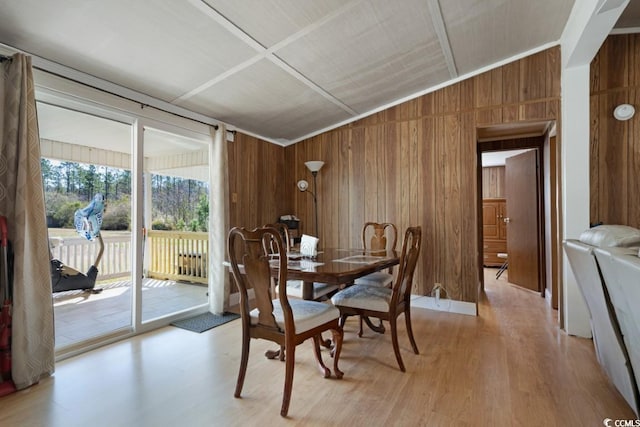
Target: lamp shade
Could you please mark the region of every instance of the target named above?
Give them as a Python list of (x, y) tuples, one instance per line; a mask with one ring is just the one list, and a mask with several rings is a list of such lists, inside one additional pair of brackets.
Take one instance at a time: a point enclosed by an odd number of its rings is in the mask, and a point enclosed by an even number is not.
[(323, 167), (324, 163), (323, 161), (308, 161), (304, 163), (310, 171), (313, 172), (317, 172)]

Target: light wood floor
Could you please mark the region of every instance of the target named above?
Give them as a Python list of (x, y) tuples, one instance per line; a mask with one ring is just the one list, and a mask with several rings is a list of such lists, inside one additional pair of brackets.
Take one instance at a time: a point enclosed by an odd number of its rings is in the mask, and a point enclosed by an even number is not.
[(345, 373), (343, 380), (323, 379), (315, 367), (311, 342), (298, 347), (292, 399), (287, 420), (279, 417), (285, 364), (263, 358), (264, 350), (275, 348), (267, 342), (254, 340), (242, 399), (233, 398), (240, 348), (240, 322), (234, 321), (200, 334), (173, 327), (167, 327), (57, 363), (55, 375), (30, 388), (0, 399), (0, 426), (233, 426), (310, 425), (385, 426), (389, 425), (428, 426), (602, 426), (604, 419), (634, 419), (634, 414), (600, 369), (596, 361), (591, 340), (570, 337), (556, 328), (556, 312), (548, 308), (540, 296), (508, 284), (504, 275), (497, 283), (493, 277), (496, 270), (488, 270), (485, 294), (481, 298), (478, 317), (417, 309), (413, 310), (413, 325), (421, 355), (413, 355), (403, 327), (400, 333), (400, 345), (407, 370), (404, 374), (397, 369), (388, 333), (379, 336), (368, 330), (363, 338), (356, 337), (357, 321), (351, 318), (347, 323), (340, 367)]

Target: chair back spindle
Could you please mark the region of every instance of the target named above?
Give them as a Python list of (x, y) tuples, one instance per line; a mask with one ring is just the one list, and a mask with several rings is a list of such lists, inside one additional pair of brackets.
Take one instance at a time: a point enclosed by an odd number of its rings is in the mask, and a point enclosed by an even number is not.
[[(392, 250), (396, 250), (398, 233), (397, 228), (393, 223), (388, 223), (366, 222), (363, 227), (362, 234), (362, 245), (365, 250), (370, 250), (374, 255), (376, 250), (384, 253), (381, 251)], [(388, 236), (387, 233), (392, 233), (392, 236)], [(390, 242), (389, 246), (386, 244)]]
[[(273, 302), (274, 296), (271, 277), (271, 267), (278, 267), (278, 283), (285, 282), (287, 272), (286, 265), (287, 259), (283, 247), (283, 243), (278, 231), (273, 228), (266, 228), (250, 231), (237, 229), (231, 230), (229, 237), (229, 253), (231, 260), (232, 272), (240, 293), (240, 305), (241, 313), (246, 310), (246, 317), (248, 317), (250, 306), (248, 298), (248, 289), (253, 289), (256, 307), (259, 312), (259, 324), (271, 328), (279, 329), (273, 315)], [(286, 313), (288, 305), (285, 294), (282, 309)], [(243, 272), (240, 271), (240, 266), (243, 266)], [(282, 252), (283, 256), (276, 256)]]
[(404, 238), (400, 260), (398, 276), (394, 285), (391, 306), (393, 307), (398, 301), (402, 299), (408, 302), (410, 301), (414, 274), (421, 246), (421, 227), (409, 227), (406, 232)]
[[(398, 234), (396, 226), (392, 223), (365, 222), (362, 231), (362, 243), (363, 249), (373, 256), (386, 256), (388, 250), (396, 250)], [(388, 272), (376, 272), (355, 280), (355, 284), (363, 284), (375, 286), (388, 286), (392, 283), (393, 277), (393, 267), (389, 267)]]

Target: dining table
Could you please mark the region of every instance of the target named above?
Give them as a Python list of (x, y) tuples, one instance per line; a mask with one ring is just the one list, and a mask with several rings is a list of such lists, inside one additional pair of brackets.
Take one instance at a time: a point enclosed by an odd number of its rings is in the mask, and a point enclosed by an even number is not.
[[(337, 285), (341, 288), (348, 286), (354, 282), (357, 278), (398, 265), (400, 261), (398, 251), (392, 250), (378, 250), (372, 251), (360, 249), (338, 248), (326, 248), (318, 250), (316, 255), (312, 257), (306, 256), (297, 251), (293, 250), (288, 253), (287, 272), (287, 280), (302, 280), (302, 299), (313, 300), (313, 289), (314, 283), (322, 283), (332, 285)], [(273, 269), (273, 274), (277, 277), (277, 269)]]
[[(314, 283), (337, 285), (342, 288), (353, 284), (356, 279), (381, 270), (387, 269), (399, 264), (400, 260), (398, 250), (370, 250), (342, 248), (326, 248), (318, 250), (315, 256), (306, 256), (296, 250), (292, 250), (287, 253), (287, 280), (302, 280), (302, 299), (313, 300), (313, 291)], [(280, 350), (266, 350), (265, 355), (268, 359), (282, 358), (283, 354)], [(384, 325), (375, 325), (365, 316), (364, 321), (372, 330), (383, 333)], [(278, 264), (275, 259), (271, 267), (277, 267), (271, 269), (273, 277), (278, 277)], [(332, 348), (332, 341), (322, 339), (322, 345), (328, 348)]]

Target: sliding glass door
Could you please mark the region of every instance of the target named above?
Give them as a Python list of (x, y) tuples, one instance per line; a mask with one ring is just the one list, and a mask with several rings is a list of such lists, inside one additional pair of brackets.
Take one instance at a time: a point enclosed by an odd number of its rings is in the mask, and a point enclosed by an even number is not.
[(207, 272), (208, 250), (208, 208), (209, 204), (208, 165), (208, 143), (194, 135), (177, 134), (177, 129), (146, 122), (143, 127), (142, 207), (143, 211), (143, 273), (141, 302), (143, 323), (168, 316), (173, 316), (199, 308), (206, 309), (208, 302)]
[(168, 324), (175, 319), (206, 311), (208, 306), (207, 272), (208, 252), (208, 162), (209, 136), (159, 122), (139, 118), (92, 104), (40, 92), (37, 108), (41, 140), (42, 165), (51, 253), (52, 290), (55, 318), (56, 350), (58, 355), (73, 354), (103, 343)]
[(37, 106), (41, 144), (42, 166), (51, 258), (52, 291), (55, 319), (56, 349), (68, 349), (118, 333), (130, 333), (132, 324), (132, 309), (131, 300), (132, 286), (130, 217), (131, 211), (131, 124), (93, 114), (40, 101)]

